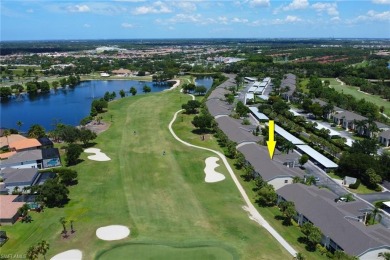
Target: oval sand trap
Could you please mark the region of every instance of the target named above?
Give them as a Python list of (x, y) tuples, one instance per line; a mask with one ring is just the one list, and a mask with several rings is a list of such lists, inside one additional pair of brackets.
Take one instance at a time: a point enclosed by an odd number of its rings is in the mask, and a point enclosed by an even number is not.
[(88, 159), (96, 161), (107, 161), (111, 160), (106, 154), (101, 152), (100, 149), (96, 148), (89, 148), (84, 150), (85, 153), (90, 153), (94, 154), (87, 157)]
[(81, 260), (82, 258), (82, 251), (74, 249), (70, 250), (69, 250), (56, 255), (51, 258), (51, 260)]
[(206, 166), (204, 170), (205, 174), (206, 174), (205, 178), (205, 182), (210, 183), (218, 182), (224, 180), (225, 178), (225, 176), (224, 175), (220, 173), (215, 171), (215, 168), (219, 166), (220, 165), (216, 162), (220, 159), (216, 157), (207, 157), (205, 161)]
[(108, 241), (119, 240), (128, 237), (130, 233), (130, 229), (128, 227), (120, 225), (111, 225), (109, 226), (101, 227), (96, 230), (96, 236), (100, 239)]

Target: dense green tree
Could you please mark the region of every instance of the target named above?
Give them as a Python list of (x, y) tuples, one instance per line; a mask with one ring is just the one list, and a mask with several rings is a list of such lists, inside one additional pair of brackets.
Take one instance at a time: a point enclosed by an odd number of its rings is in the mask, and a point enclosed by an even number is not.
[(204, 86), (196, 86), (195, 90), (194, 91), (199, 95), (203, 95), (207, 92), (207, 88)]
[(85, 145), (86, 145), (91, 141), (95, 139), (96, 139), (97, 136), (95, 132), (91, 131), (90, 129), (82, 128), (79, 131), (79, 137), (78, 139)]
[(60, 138), (64, 141), (68, 143), (74, 143), (79, 139), (80, 135), (80, 130), (77, 128), (69, 125), (65, 125), (61, 130), (60, 134)]
[(151, 92), (151, 88), (149, 86), (145, 85), (143, 87), (143, 91), (145, 94)]
[(122, 88), (119, 92), (121, 98), (124, 98), (126, 95), (124, 90)]
[(67, 147), (66, 150), (66, 161), (67, 165), (75, 165), (77, 162), (79, 157), (83, 150), (81, 146), (77, 144), (70, 143)]
[(269, 184), (265, 184), (261, 189), (259, 189), (257, 193), (258, 197), (258, 201), (261, 206), (274, 206), (276, 203), (277, 199), (277, 195), (275, 191), (273, 186)]
[(242, 101), (238, 101), (235, 109), (236, 113), (241, 117), (247, 117), (249, 112), (250, 111), (248, 107), (244, 105)]
[(133, 87), (130, 88), (130, 92), (134, 97), (136, 95), (137, 91), (137, 89)]
[(103, 112), (104, 109), (108, 107), (108, 102), (103, 98), (98, 100), (93, 100), (91, 106), (91, 111), (93, 106), (94, 107), (98, 114), (99, 113)]
[(196, 110), (200, 107), (201, 103), (199, 101), (195, 100), (189, 100), (187, 103), (182, 105), (182, 108), (186, 110), (184, 111), (188, 114), (195, 114), (199, 111)]
[(68, 200), (68, 196), (69, 192), (65, 185), (61, 183), (58, 183), (58, 179), (56, 177), (55, 179), (51, 179), (47, 180), (44, 184), (38, 186), (34, 186), (37, 195), (36, 200), (40, 202), (43, 202), (46, 206), (51, 207), (62, 207)]
[(60, 168), (62, 169), (58, 171), (58, 175), (61, 183), (67, 186), (75, 184), (77, 181), (78, 174), (77, 171), (67, 168)]
[(356, 140), (352, 145), (352, 146), (349, 151), (351, 153), (355, 153), (372, 154), (376, 154), (378, 146), (377, 141), (372, 139), (365, 139), (361, 140)]
[(38, 138), (45, 137), (46, 135), (45, 129), (40, 125), (36, 124), (35, 124), (31, 126), (28, 131), (28, 137), (33, 138)]
[(382, 180), (381, 176), (376, 173), (374, 169), (370, 168), (366, 170), (365, 174), (365, 178), (367, 178), (367, 182), (370, 188), (376, 188), (378, 185)]
[(0, 97), (3, 99), (7, 99), (12, 95), (12, 91), (10, 87), (0, 87)]
[(210, 115), (198, 115), (200, 116), (195, 116), (192, 122), (192, 123), (195, 127), (200, 129), (203, 133), (205, 130), (205, 129), (210, 128), (212, 127), (213, 119), (214, 118)]
[(304, 154), (300, 157), (299, 161), (299, 165), (300, 164), (302, 168), (303, 166), (303, 165), (307, 163), (309, 159), (309, 156), (305, 154)]

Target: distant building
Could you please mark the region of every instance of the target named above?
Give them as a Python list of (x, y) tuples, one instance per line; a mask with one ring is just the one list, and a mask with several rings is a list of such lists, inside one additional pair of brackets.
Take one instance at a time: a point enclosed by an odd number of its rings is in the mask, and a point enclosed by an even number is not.
[(107, 73), (103, 72), (99, 74), (101, 75), (99, 76), (103, 77), (107, 77), (111, 76)]

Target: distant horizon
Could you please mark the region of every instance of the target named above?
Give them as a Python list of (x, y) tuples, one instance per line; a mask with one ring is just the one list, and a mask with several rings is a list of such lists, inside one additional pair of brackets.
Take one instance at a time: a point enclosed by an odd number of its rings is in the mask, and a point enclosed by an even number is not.
[(1, 10), (1, 41), (74, 40), (115, 39), (178, 39), (265, 38), (269, 39), (338, 38), (367, 39), (390, 39), (390, 16), (390, 0), (343, 1), (335, 0), (330, 1), (308, 0), (283, 0), (279, 1), (263, 0), (183, 0), (115, 0), (111, 1), (101, 0), (60, 0), (56, 1), (40, 0), (5, 0), (0, 2)]
[(232, 38), (227, 37), (215, 38), (208, 38), (204, 37), (194, 38), (177, 38), (171, 37), (173, 38), (108, 38), (102, 39), (104, 38), (98, 39), (100, 38), (90, 39), (45, 39), (33, 40), (29, 39), (21, 40), (0, 40), (0, 43), (5, 42), (47, 42), (54, 41), (52, 42), (59, 41), (131, 41), (154, 40), (212, 40), (252, 40), (256, 41), (257, 40), (261, 41), (274, 40), (298, 40), (296, 41), (303, 40), (351, 40), (351, 41), (358, 40), (376, 40), (389, 41), (390, 43), (390, 38), (360, 37), (362, 38), (356, 37), (307, 37), (294, 37), (286, 38), (278, 37), (272, 38), (268, 37), (260, 38), (252, 38), (248, 37)]

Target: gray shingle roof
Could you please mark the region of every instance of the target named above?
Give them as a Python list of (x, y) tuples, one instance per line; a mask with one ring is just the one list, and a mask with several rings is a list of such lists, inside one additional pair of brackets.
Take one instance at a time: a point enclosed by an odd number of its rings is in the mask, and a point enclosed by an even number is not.
[(287, 160), (283, 158), (284, 154), (279, 158), (277, 149), (275, 152), (274, 160), (270, 160), (269, 154), (267, 148), (267, 147), (256, 144), (247, 144), (237, 148), (244, 155), (246, 159), (262, 177), (265, 181), (269, 181), (277, 177), (281, 177), (290, 176), (292, 177), (300, 175), (299, 169), (295, 168), (289, 168), (283, 164), (283, 160)]
[(30, 150), (16, 153), (16, 154), (5, 160), (0, 161), (0, 164), (1, 166), (6, 165), (23, 162), (30, 161), (42, 160), (42, 151), (39, 149), (36, 150)]
[[(344, 203), (334, 203), (336, 195), (325, 189), (319, 189), (313, 186), (308, 186), (301, 184), (291, 184), (278, 189), (277, 193), (287, 200), (295, 203), (296, 210), (305, 216), (316, 226), (320, 228), (323, 234), (329, 237), (341, 247), (349, 254), (357, 256), (372, 248), (376, 248), (382, 246), (390, 246), (390, 231), (379, 225), (367, 227), (362, 223), (345, 218), (346, 216), (355, 217), (363, 215), (362, 209), (367, 209), (368, 205), (360, 201)], [(382, 237), (375, 234), (379, 232), (382, 233)]]
[(212, 116), (223, 115), (230, 115), (233, 107), (225, 102), (215, 99), (211, 99), (206, 101), (206, 104), (210, 113)]
[(356, 121), (366, 120), (367, 118), (363, 116), (357, 114), (349, 111), (344, 111), (340, 113), (334, 115), (335, 118), (340, 119), (344, 119), (349, 122), (351, 121), (358, 120)]
[(390, 139), (390, 130), (386, 130), (388, 131), (386, 131), (382, 132), (378, 135), (383, 138)]
[(229, 139), (239, 144), (239, 143), (246, 142), (256, 142), (260, 140), (260, 138), (252, 134), (253, 127), (245, 126), (247, 125), (242, 125), (239, 120), (232, 118), (228, 116), (217, 117), (216, 120), (218, 123), (219, 128), (227, 135)]
[(38, 174), (38, 169), (34, 168), (18, 169), (8, 168), (6, 168), (1, 171), (1, 175), (2, 175), (4, 179), (4, 183), (7, 185), (11, 185), (14, 183), (25, 182), (29, 182), (32, 184)]

